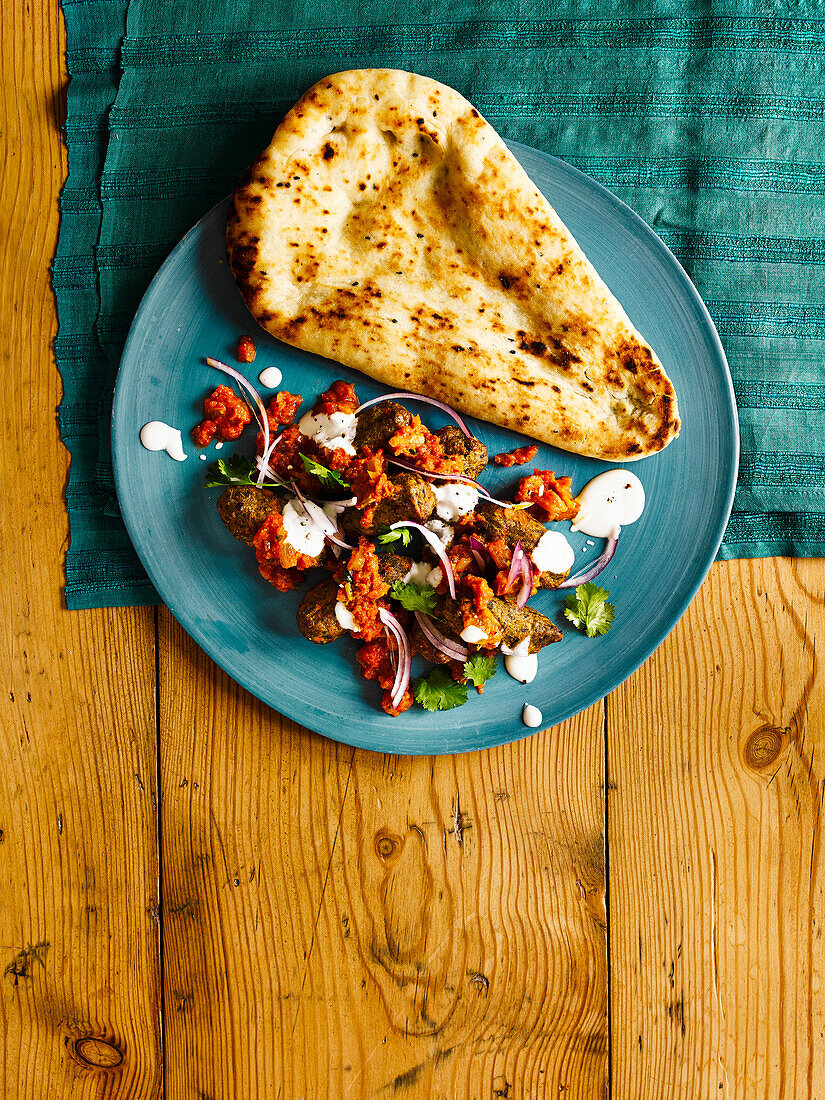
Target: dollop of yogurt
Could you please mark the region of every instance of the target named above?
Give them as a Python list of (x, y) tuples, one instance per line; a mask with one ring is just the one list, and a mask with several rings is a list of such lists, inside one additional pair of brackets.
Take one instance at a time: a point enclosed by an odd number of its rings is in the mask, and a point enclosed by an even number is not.
[(554, 574), (564, 574), (572, 567), (575, 561), (575, 551), (561, 532), (553, 531), (547, 531), (540, 539), (538, 543), (529, 556), (534, 566), (541, 572), (547, 571)]
[(522, 710), (522, 720), (525, 725), (531, 728), (538, 728), (541, 724), (543, 720), (542, 712), (536, 706), (529, 704), (525, 704)]
[(450, 546), (454, 538), (454, 531), (448, 522), (434, 518), (427, 521), (424, 526), (438, 537), (445, 549)]
[(588, 482), (578, 497), (580, 510), (571, 527), (571, 531), (580, 531), (595, 538), (616, 538), (622, 527), (633, 523), (642, 515), (645, 504), (644, 489), (638, 477), (626, 470), (616, 469), (602, 473)]
[(443, 576), (442, 570), (440, 566), (433, 567), (432, 563), (424, 562), (414, 562), (411, 567), (403, 578), (405, 582), (411, 582), (417, 585), (422, 586), (427, 585), (435, 589), (441, 581)]
[(188, 457), (183, 450), (181, 431), (161, 421), (152, 421), (145, 424), (140, 431), (140, 440), (145, 449), (152, 451), (165, 451), (169, 456), (177, 461), (183, 461)]
[(259, 381), (262, 387), (269, 389), (276, 389), (282, 383), (282, 372), (277, 366), (269, 366), (261, 371), (259, 375)]
[(342, 501), (322, 502), (321, 507), (324, 513), (331, 521), (337, 524), (339, 516), (349, 507), (355, 504), (357, 498), (353, 496), (350, 500)]
[(321, 553), (324, 547), (324, 531), (327, 526), (325, 513), (317, 504), (308, 500), (303, 504), (291, 499), (285, 506), (282, 513), (282, 518), (285, 531), (285, 541), (294, 549), (300, 553), (315, 557)]
[(478, 503), (480, 493), (474, 486), (464, 483), (447, 483), (442, 485), (432, 484), (431, 486), (436, 497), (436, 515), (441, 519), (448, 522), (453, 521), (473, 511)]
[(335, 606), (335, 617), (339, 624), (346, 630), (353, 631), (357, 631), (359, 628), (350, 610), (338, 599)]
[(423, 585), (427, 583), (427, 577), (432, 568), (431, 564), (424, 562), (414, 562), (404, 577), (404, 582), (411, 582), (418, 585)]
[(512, 649), (503, 644), (499, 647), (504, 657), (505, 669), (511, 677), (525, 684), (532, 682), (537, 675), (538, 663), (538, 653), (529, 654), (530, 634)]
[(470, 644), (476, 644), (487, 640), (487, 633), (475, 625), (471, 624), (466, 626), (460, 635), (461, 639)]
[(307, 437), (312, 439), (319, 445), (329, 450), (342, 449), (348, 454), (355, 455), (354, 440), (357, 424), (356, 414), (337, 411), (330, 414), (308, 412), (300, 420), (298, 426), (300, 432)]

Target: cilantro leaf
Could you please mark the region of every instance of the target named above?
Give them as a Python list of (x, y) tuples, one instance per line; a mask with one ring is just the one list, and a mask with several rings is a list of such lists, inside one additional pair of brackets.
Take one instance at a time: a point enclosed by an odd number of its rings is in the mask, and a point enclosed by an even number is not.
[(495, 655), (476, 653), (464, 665), (464, 675), (475, 687), (479, 688), (497, 672), (497, 659)]
[(347, 489), (351, 486), (342, 479), (339, 474), (329, 469), (316, 460), (299, 452), (299, 455), (303, 462), (306, 471), (317, 478), (322, 485), (327, 488), (337, 487)]
[(428, 584), (421, 585), (411, 582), (397, 580), (391, 585), (390, 596), (399, 601), (404, 608), (409, 611), (417, 611), (429, 615), (435, 610), (437, 597), (434, 588)]
[[(258, 487), (257, 477), (259, 472), (250, 459), (242, 455), (234, 454), (225, 459), (220, 459), (208, 466), (205, 472), (204, 486), (209, 487), (241, 485)], [(279, 480), (264, 480), (259, 487), (276, 488), (284, 487), (285, 483)]]
[(574, 592), (567, 595), (564, 615), (577, 627), (585, 632), (588, 637), (605, 634), (609, 630), (614, 618), (614, 607), (606, 601), (610, 592), (590, 582), (578, 586)]
[(252, 485), (256, 483), (257, 471), (249, 458), (235, 453), (225, 459), (220, 459), (208, 466), (206, 470), (205, 483), (206, 487), (237, 484), (244, 485)]
[(451, 675), (442, 667), (436, 667), (428, 677), (422, 677), (416, 682), (414, 694), (415, 700), (428, 711), (447, 710), (463, 705), (467, 701), (468, 693), (467, 685), (459, 683), (453, 680)]
[(407, 547), (411, 544), (412, 533), (409, 528), (403, 527), (387, 531), (379, 535), (377, 540), (380, 545), (385, 546), (390, 545), (400, 540), (402, 546)]

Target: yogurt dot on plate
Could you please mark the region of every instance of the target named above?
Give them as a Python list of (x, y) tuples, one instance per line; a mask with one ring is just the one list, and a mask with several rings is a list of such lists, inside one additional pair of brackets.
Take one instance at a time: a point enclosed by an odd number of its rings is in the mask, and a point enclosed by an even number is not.
[(571, 526), (571, 531), (580, 531), (595, 538), (617, 538), (622, 526), (636, 522), (642, 514), (645, 504), (644, 488), (638, 477), (626, 470), (615, 469), (596, 476), (584, 488), (577, 498), (580, 505), (579, 513)]
[(171, 457), (177, 461), (184, 461), (187, 456), (183, 450), (182, 443), (181, 431), (161, 421), (152, 421), (145, 424), (140, 431), (140, 439), (143, 446), (149, 451), (165, 451)]
[(275, 366), (270, 366), (261, 371), (259, 375), (259, 382), (264, 388), (271, 389), (277, 388), (282, 383), (282, 372)]
[(525, 704), (522, 711), (522, 720), (525, 725), (531, 728), (537, 728), (541, 725), (543, 718), (542, 713), (536, 706), (529, 704)]

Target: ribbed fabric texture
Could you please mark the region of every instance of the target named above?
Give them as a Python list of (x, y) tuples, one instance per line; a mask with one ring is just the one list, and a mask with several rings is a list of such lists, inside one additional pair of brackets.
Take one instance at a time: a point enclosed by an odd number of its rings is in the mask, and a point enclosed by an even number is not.
[(537, 0), (406, 4), (361, 0), (333, 9), (302, 0), (64, 0), (70, 82), (66, 137), (70, 164), (54, 271), (60, 328), (54, 349), (65, 386), (59, 426), (73, 459), (66, 498), (71, 524), (65, 591), (69, 607), (136, 604), (157, 599), (128, 543), (114, 496), (108, 435), (113, 378), (126, 334), (141, 296), (169, 249), (227, 191), (268, 140), (284, 112), (313, 81), (344, 68), (384, 66), (414, 70), (452, 85), (473, 101), (502, 135), (542, 148), (585, 171), (629, 203), (675, 252), (709, 306), (729, 357), (740, 412), (742, 455), (734, 510), (719, 557), (825, 554), (825, 21), (812, 3), (795, 5), (793, 18), (778, 18), (767, 0), (738, 4), (739, 14), (715, 13), (706, 1), (649, 5), (637, 0), (546, 5)]

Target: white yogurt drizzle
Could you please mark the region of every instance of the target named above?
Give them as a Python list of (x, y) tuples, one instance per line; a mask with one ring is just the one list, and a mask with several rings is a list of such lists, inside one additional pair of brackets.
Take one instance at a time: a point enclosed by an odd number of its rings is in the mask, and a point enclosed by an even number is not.
[(353, 444), (357, 425), (357, 417), (351, 413), (337, 411), (331, 414), (307, 412), (300, 420), (298, 426), (300, 432), (305, 436), (312, 439), (320, 446), (330, 450), (341, 449), (351, 456), (356, 454)]
[(345, 630), (352, 631), (356, 631), (360, 629), (356, 622), (352, 613), (340, 600), (336, 600), (335, 611), (335, 616), (337, 621)]
[(625, 470), (617, 469), (607, 471), (592, 479), (577, 497), (581, 510), (571, 526), (571, 531), (580, 531), (595, 538), (616, 538), (623, 526), (634, 523), (642, 514), (645, 504), (644, 488), (636, 475)]
[(542, 712), (536, 707), (530, 704), (525, 704), (522, 710), (522, 720), (525, 725), (531, 728), (538, 728), (541, 724), (543, 720)]
[(282, 514), (284, 529), (284, 539), (294, 550), (312, 557), (317, 557), (324, 548), (324, 531), (318, 522), (326, 519), (325, 512), (316, 504), (308, 499), (303, 505), (292, 499), (284, 507)]
[(473, 511), (478, 503), (480, 493), (474, 486), (463, 483), (446, 483), (441, 485), (433, 483), (431, 487), (436, 497), (436, 515), (442, 520), (448, 522), (453, 521)]
[(145, 449), (152, 451), (165, 451), (169, 456), (177, 461), (183, 461), (188, 457), (183, 450), (182, 443), (181, 431), (172, 427), (164, 422), (158, 421), (152, 421), (145, 424), (140, 431), (140, 440)]
[(432, 518), (423, 525), (438, 537), (445, 549), (449, 547), (454, 538), (454, 531), (451, 525), (445, 521), (436, 518)]
[(532, 682), (537, 675), (538, 653), (529, 654), (530, 634), (512, 649), (503, 644), (499, 647), (504, 657), (504, 662), (507, 673), (513, 678), (524, 684)]
[(575, 552), (562, 532), (552, 531), (546, 531), (529, 556), (534, 566), (541, 572), (548, 571), (554, 574), (565, 574), (573, 566), (575, 559)]
[(278, 367), (274, 366), (269, 366), (261, 371), (259, 375), (259, 381), (262, 387), (269, 389), (276, 389), (282, 383), (282, 373)]

